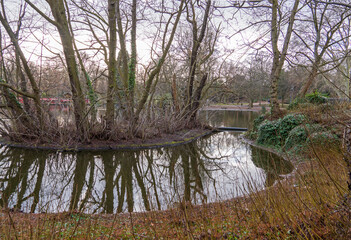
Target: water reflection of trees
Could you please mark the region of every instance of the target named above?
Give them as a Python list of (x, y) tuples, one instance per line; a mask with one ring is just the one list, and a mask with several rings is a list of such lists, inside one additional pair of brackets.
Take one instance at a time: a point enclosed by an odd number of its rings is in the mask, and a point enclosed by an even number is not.
[[(173, 202), (200, 200), (206, 202), (206, 197), (204, 193), (203, 182), (210, 173), (212, 165), (206, 163), (205, 152), (199, 151), (199, 147), (195, 142), (184, 146), (155, 150), (93, 153), (83, 153), (70, 154), (66, 153), (38, 152), (18, 149), (2, 148), (0, 159), (0, 205), (4, 207), (21, 209), (32, 212), (76, 210), (90, 212), (103, 212), (107, 213), (138, 210), (162, 209), (166, 206), (171, 206)], [(137, 201), (139, 206), (134, 206)]]
[(255, 165), (259, 168), (263, 169), (266, 173), (265, 186), (268, 187), (273, 185), (275, 181), (279, 179), (281, 174), (282, 175), (283, 175), (291, 173), (294, 167), (293, 166), (291, 162), (284, 159), (283, 159), (275, 154), (272, 153), (255, 147), (251, 147), (252, 155), (252, 160)]
[[(266, 152), (259, 152), (240, 142), (236, 136), (228, 133), (220, 133), (193, 143), (177, 147), (138, 151), (96, 152), (82, 152), (73, 154), (69, 153), (38, 152), (26, 150), (5, 148), (0, 148), (0, 206), (8, 208), (15, 208), (30, 212), (59, 212), (73, 210), (93, 213), (98, 212), (110, 213), (115, 212), (153, 210), (159, 210), (174, 206), (174, 203), (185, 202), (202, 203), (215, 200), (213, 196), (217, 196), (217, 187), (222, 184), (222, 193), (227, 186), (234, 187), (240, 177), (239, 165), (250, 162), (266, 172), (266, 185), (270, 185), (279, 175), (287, 173), (290, 166), (286, 163), (263, 156)], [(218, 183), (220, 178), (225, 178), (225, 183)], [(218, 196), (223, 199), (228, 197)], [(252, 151), (252, 162), (250, 156)], [(235, 193), (230, 197), (234, 197)]]

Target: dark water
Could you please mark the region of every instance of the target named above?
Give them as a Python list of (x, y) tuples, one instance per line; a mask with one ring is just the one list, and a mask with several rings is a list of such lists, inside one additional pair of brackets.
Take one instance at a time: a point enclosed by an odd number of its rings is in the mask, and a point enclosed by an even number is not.
[[(272, 185), (282, 175), (290, 173), (294, 168), (290, 163), (268, 152), (250, 146), (242, 142), (239, 138), (240, 133), (222, 132), (204, 138), (192, 143), (176, 147), (150, 150), (67, 153), (38, 151), (8, 148), (0, 148), (0, 206), (14, 208), (27, 212), (59, 212), (71, 210), (76, 210), (90, 213), (136, 211), (173, 208), (181, 201), (190, 201), (195, 204), (205, 203), (223, 200), (246, 194)], [(212, 125), (219, 126), (228, 126), (249, 127), (256, 114), (251, 112), (208, 111), (202, 113), (202, 118), (207, 118)]]

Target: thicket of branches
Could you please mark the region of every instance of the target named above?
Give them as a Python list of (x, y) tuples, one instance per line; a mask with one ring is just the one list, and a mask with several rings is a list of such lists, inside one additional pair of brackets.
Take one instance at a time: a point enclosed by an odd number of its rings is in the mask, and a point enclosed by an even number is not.
[[(26, 0), (11, 2), (2, 0), (0, 16), (1, 28), (0, 44), (1, 50), (0, 86), (1, 98), (1, 134), (17, 141), (33, 140), (43, 142), (57, 142), (64, 143), (68, 141), (89, 142), (93, 140), (117, 140), (137, 137), (146, 138), (162, 132), (168, 133), (198, 125), (197, 113), (206, 99), (216, 102), (253, 101), (271, 100), (273, 113), (279, 111), (279, 100), (283, 102), (317, 88), (337, 97), (350, 97), (350, 54), (349, 37), (351, 5), (344, 1), (275, 0), (265, 1), (199, 1), (195, 0), (163, 1), (110, 0), (106, 2), (91, 0)], [(42, 98), (71, 99), (68, 113), (54, 111)]]

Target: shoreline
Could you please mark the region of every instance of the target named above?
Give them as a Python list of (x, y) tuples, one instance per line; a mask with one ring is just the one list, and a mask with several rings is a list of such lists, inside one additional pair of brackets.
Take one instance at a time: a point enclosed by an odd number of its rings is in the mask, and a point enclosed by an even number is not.
[[(261, 106), (255, 105), (251, 108), (247, 105), (210, 105), (202, 108), (201, 110), (206, 111), (239, 111), (254, 112), (258, 112), (262, 111), (262, 108), (264, 105)], [(270, 108), (267, 106), (265, 106), (266, 110), (268, 111)]]
[(9, 147), (36, 150), (62, 151), (67, 152), (93, 151), (126, 150), (134, 150), (155, 149), (167, 147), (173, 147), (181, 145), (190, 143), (198, 139), (212, 134), (216, 132), (216, 129), (198, 129), (191, 129), (187, 131), (183, 130), (179, 132), (162, 137), (147, 139), (143, 141), (136, 142), (132, 140), (131, 141), (127, 140), (120, 143), (106, 142), (101, 142), (94, 144), (80, 144), (67, 146), (47, 144), (25, 143), (13, 142), (4, 138), (0, 138), (0, 145)]

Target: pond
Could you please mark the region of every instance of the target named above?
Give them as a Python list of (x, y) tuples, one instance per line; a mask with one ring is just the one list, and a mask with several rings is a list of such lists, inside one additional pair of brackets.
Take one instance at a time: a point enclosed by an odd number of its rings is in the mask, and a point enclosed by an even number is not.
[[(3, 147), (0, 150), (0, 206), (6, 207), (25, 212), (60, 212), (74, 210), (90, 213), (109, 213), (133, 211), (162, 210), (172, 208), (185, 201), (194, 204), (200, 204), (226, 200), (271, 186), (282, 175), (290, 173), (294, 168), (291, 163), (268, 152), (253, 147), (240, 140), (240, 132), (220, 132), (181, 146), (166, 148), (130, 151), (81, 152), (75, 153), (27, 150)], [(249, 112), (221, 111), (205, 111), (201, 113), (201, 118), (206, 119), (214, 126), (225, 126), (250, 127), (257, 113)]]

